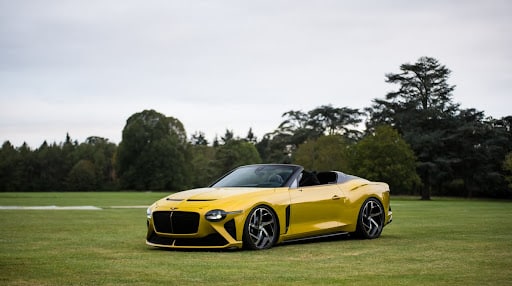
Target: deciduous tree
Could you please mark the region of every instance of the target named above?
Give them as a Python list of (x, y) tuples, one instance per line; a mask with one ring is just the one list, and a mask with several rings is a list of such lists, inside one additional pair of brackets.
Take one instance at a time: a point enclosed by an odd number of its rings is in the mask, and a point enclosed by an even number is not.
[(215, 154), (215, 164), (217, 173), (216, 176), (219, 176), (239, 166), (243, 165), (261, 163), (261, 160), (258, 151), (254, 145), (241, 139), (231, 139), (225, 144), (217, 147)]
[(307, 141), (299, 146), (294, 155), (294, 163), (301, 165), (310, 170), (325, 171), (335, 170), (348, 171), (348, 149), (349, 145), (346, 140), (340, 135), (328, 135), (326, 136), (322, 136), (316, 139)]
[(179, 190), (187, 186), (190, 169), (190, 155), (184, 127), (178, 119), (166, 116), (153, 110), (145, 110), (131, 116), (127, 121), (122, 134), (122, 140), (119, 146), (117, 157), (118, 174), (123, 188), (129, 189), (148, 190), (146, 189), (159, 190), (169, 189), (174, 190)]
[(374, 132), (368, 134), (351, 148), (350, 156), (351, 170), (357, 175), (375, 181), (382, 181), (388, 183), (393, 193), (398, 194), (414, 194), (415, 188), (419, 187), (421, 182), (416, 170), (416, 165), (414, 153), (408, 144), (402, 138), (397, 131), (386, 125), (375, 127)]

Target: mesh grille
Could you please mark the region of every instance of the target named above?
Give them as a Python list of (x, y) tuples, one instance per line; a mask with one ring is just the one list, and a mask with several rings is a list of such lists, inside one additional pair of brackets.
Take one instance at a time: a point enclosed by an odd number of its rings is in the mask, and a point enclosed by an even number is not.
[(199, 224), (199, 214), (192, 212), (168, 211), (159, 211), (153, 213), (153, 221), (156, 231), (160, 233), (179, 234), (188, 234), (197, 233)]

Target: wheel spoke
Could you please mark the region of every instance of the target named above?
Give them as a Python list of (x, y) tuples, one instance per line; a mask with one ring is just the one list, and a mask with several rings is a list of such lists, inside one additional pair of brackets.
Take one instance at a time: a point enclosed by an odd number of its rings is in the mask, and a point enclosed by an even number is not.
[(248, 232), (250, 238), (252, 242), (257, 248), (262, 249), (267, 247), (273, 243), (277, 225), (273, 212), (272, 214), (268, 209), (262, 207), (255, 210), (249, 219)]
[(378, 236), (383, 226), (384, 214), (383, 210), (380, 204), (373, 200), (368, 200), (363, 206), (361, 213), (361, 222), (360, 220), (362, 230), (365, 234), (366, 237), (371, 238)]

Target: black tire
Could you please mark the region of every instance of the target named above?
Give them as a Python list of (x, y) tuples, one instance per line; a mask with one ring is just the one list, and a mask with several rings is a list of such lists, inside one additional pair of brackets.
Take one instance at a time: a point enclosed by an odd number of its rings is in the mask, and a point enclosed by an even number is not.
[(279, 223), (276, 215), (272, 209), (264, 205), (261, 205), (254, 208), (248, 215), (244, 225), (243, 240), (243, 246), (248, 249), (259, 250), (271, 248), (277, 241), (279, 234)]
[(357, 228), (355, 233), (356, 237), (367, 239), (371, 239), (378, 238), (381, 234), (384, 226), (384, 222), (385, 214), (383, 207), (379, 200), (375, 198), (368, 198), (363, 204), (359, 212), (357, 224)]

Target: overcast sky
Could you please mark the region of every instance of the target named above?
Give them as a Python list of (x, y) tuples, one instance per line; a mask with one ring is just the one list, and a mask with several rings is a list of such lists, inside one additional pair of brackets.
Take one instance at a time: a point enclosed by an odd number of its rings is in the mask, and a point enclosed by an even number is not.
[(289, 110), (308, 111), (321, 105), (331, 104), (337, 107), (363, 108), (371, 105), (372, 98), (381, 98), (396, 87), (385, 82), (385, 74), (398, 72), (400, 64), (416, 62), (420, 56), (434, 57), (453, 71), (448, 83), (456, 85), (453, 99), (464, 108), (476, 108), (495, 118), (512, 114), (512, 1), (503, 0), (461, 1), (436, 0), (432, 1), (280, 1), (197, 1), (57, 0), (0, 0), (0, 143), (9, 140), (17, 147), (26, 142), (35, 149), (44, 141), (61, 143), (68, 132), (73, 140), (83, 141), (89, 136), (101, 136), (119, 144), (127, 117), (149, 108), (181, 120), (189, 136), (197, 131), (203, 131), (210, 143), (215, 135), (222, 136), (226, 129), (234, 130), (235, 136), (245, 137), (250, 127), (259, 138), (275, 129), (283, 119), (280, 115)]

